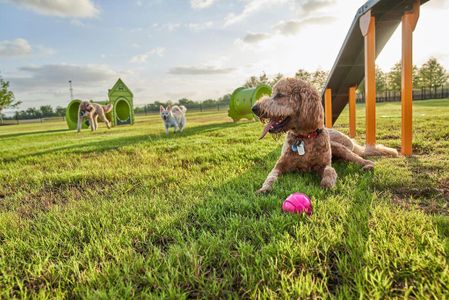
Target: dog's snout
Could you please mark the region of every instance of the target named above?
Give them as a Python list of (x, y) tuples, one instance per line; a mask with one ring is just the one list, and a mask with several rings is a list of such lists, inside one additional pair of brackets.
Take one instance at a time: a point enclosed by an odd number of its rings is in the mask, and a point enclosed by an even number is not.
[(252, 111), (255, 115), (259, 115), (260, 111), (259, 107), (256, 103), (252, 108)]

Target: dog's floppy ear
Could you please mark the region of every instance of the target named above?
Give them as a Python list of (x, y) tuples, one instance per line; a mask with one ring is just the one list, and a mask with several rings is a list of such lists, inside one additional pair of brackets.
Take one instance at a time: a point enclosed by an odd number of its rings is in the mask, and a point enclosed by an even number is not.
[(160, 112), (163, 112), (165, 109), (161, 104), (160, 107)]

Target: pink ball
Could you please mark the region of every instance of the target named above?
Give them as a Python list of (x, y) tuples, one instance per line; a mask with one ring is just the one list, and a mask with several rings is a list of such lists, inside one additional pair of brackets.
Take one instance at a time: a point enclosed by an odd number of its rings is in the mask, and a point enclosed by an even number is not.
[(305, 194), (299, 193), (294, 193), (287, 197), (287, 198), (283, 203), (282, 208), (284, 212), (293, 213), (305, 213), (310, 216), (311, 215), (313, 210), (311, 201)]

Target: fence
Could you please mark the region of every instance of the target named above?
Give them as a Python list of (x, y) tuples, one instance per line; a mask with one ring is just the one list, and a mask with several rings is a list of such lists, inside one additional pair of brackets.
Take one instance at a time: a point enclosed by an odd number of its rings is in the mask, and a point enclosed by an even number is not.
[(16, 125), (20, 124), (39, 123), (44, 123), (60, 121), (65, 121), (65, 117), (51, 117), (47, 118), (27, 119), (21, 119), (17, 118), (13, 119), (4, 119), (0, 120), (0, 126), (3, 125)]
[[(205, 104), (199, 103), (191, 107), (190, 105), (186, 106), (187, 110), (187, 111), (191, 112), (194, 111), (198, 112), (211, 111), (227, 111), (229, 107), (229, 103), (217, 103)], [(144, 105), (146, 106), (136, 108), (135, 110), (135, 114), (138, 115), (146, 115), (150, 114), (159, 113), (159, 107), (155, 107), (147, 105)]]
[[(421, 89), (413, 90), (413, 100), (439, 99), (449, 98), (449, 88), (439, 87), (441, 88), (436, 88), (432, 89), (428, 88), (427, 89), (423, 88)], [(376, 102), (397, 102), (401, 101), (401, 91), (383, 91), (385, 92), (378, 93), (376, 98)], [(365, 101), (363, 92), (362, 94), (357, 94), (357, 103), (364, 103)]]

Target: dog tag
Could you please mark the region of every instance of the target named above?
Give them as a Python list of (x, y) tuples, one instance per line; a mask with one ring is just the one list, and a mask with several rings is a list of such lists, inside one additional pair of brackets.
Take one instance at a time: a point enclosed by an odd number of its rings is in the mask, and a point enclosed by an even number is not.
[(293, 152), (297, 152), (299, 156), (300, 155), (301, 156), (305, 154), (304, 143), (302, 140), (299, 144), (299, 145), (296, 143), (291, 145), (291, 148)]
[(298, 147), (297, 148), (298, 155), (303, 156), (305, 153), (304, 143), (302, 140)]

